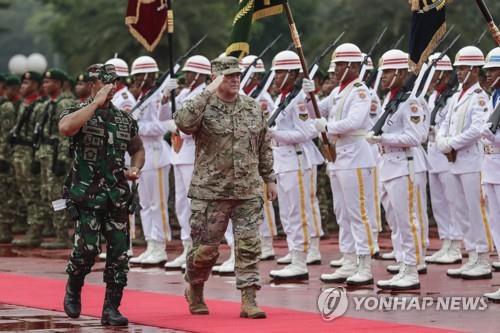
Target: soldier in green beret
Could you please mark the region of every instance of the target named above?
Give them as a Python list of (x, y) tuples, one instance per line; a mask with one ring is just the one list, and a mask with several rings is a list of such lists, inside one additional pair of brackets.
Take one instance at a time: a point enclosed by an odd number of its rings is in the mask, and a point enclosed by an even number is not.
[(81, 73), (76, 76), (75, 81), (76, 82), (75, 87), (75, 95), (78, 103), (83, 103), (89, 99), (90, 97), (90, 82), (89, 77), (87, 73)]
[(267, 197), (274, 201), (277, 192), (273, 167), (273, 158), (265, 116), (256, 101), (244, 95), (239, 94), (241, 75), (237, 59), (233, 57), (220, 57), (212, 61), (212, 73), (216, 78), (201, 94), (186, 102), (174, 116), (176, 125), (182, 132), (193, 135), (196, 147), (196, 156), (193, 176), (188, 195), (191, 199), (192, 214), (190, 220), (193, 248), (188, 252), (185, 280), (190, 284), (185, 293), (192, 314), (208, 314), (208, 309), (203, 299), (203, 287), (219, 255), (219, 246), (231, 217), (235, 242), (235, 264), (236, 286), (242, 293), (241, 317), (256, 318), (265, 318), (266, 314), (256, 305), (256, 290), (260, 289), (259, 271), (257, 267), (261, 251), (258, 227), (263, 218), (262, 181), (268, 185)]
[[(92, 98), (80, 105), (64, 110), (59, 116), (59, 130), (61, 134), (71, 138), (74, 151), (74, 159), (65, 186), (64, 195), (69, 216), (75, 221), (75, 235), (73, 247), (66, 270), (69, 275), (64, 302), (64, 308), (67, 315), (72, 318), (79, 317), (81, 309), (81, 291), (85, 277), (90, 271), (100, 250), (100, 238), (103, 233), (107, 244), (107, 255), (104, 276), (106, 291), (101, 321), (102, 325), (122, 326), (128, 324), (128, 320), (118, 310), (127, 281), (129, 240), (128, 223), (130, 204), (130, 188), (126, 180), (134, 181), (138, 179), (140, 171), (144, 164), (144, 149), (139, 135), (137, 122), (127, 113), (116, 108), (110, 103), (115, 89), (116, 72), (113, 65), (94, 65), (89, 71)], [(125, 168), (125, 155), (127, 151), (131, 158), (129, 170)]]

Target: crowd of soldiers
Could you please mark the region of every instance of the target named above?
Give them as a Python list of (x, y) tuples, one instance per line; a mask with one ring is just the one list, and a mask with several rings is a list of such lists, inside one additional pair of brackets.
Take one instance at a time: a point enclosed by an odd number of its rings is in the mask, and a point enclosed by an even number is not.
[[(340, 258), (329, 263), (336, 271), (320, 275), (323, 282), (358, 286), (374, 284), (371, 266), (372, 257), (396, 261), (386, 269), (395, 275), (390, 279), (377, 281), (377, 287), (390, 290), (420, 289), (419, 275), (427, 272), (426, 263), (449, 264), (462, 263), (462, 245), (469, 257), (461, 267), (447, 270), (448, 277), (468, 280), (492, 278), (492, 269), (500, 268), (500, 263), (490, 263), (490, 253), (500, 246), (500, 134), (493, 133), (487, 120), (500, 100), (500, 48), (492, 49), (486, 57), (476, 46), (462, 47), (452, 63), (447, 55), (437, 61), (434, 75), (424, 97), (411, 95), (384, 124), (382, 134), (370, 131), (388, 105), (397, 96), (409, 74), (408, 53), (395, 49), (384, 52), (376, 69), (356, 45), (344, 42), (333, 52), (327, 76), (315, 75), (313, 80), (303, 79), (299, 55), (289, 50), (278, 52), (272, 61), (273, 82), (261, 89), (266, 70), (263, 61), (249, 55), (240, 61), (241, 70), (252, 67), (248, 80), (242, 83), (240, 93), (255, 98), (268, 118), (286, 102), (270, 129), (278, 193), (279, 217), (287, 240), (288, 254), (276, 261), (285, 268), (270, 271), (270, 276), (277, 281), (308, 280), (308, 265), (321, 264), (320, 240), (323, 234), (317, 189), (318, 168), (325, 163), (333, 197), (333, 208), (339, 228)], [(89, 98), (88, 73), (78, 74), (73, 90), (66, 74), (57, 68), (41, 73), (30, 71), (19, 77), (0, 76), (0, 106), (3, 116), (0, 146), (0, 177), (4, 192), (9, 194), (0, 210), (0, 243), (12, 242), (16, 246), (40, 246), (50, 249), (71, 247), (67, 219), (57, 203), (72, 159), (70, 141), (59, 134), (57, 114), (75, 104), (84, 103)], [(180, 131), (172, 117), (171, 94), (175, 93), (175, 108), (179, 109), (204, 91), (211, 78), (211, 63), (204, 55), (195, 55), (188, 58), (181, 69), (183, 80), (168, 78), (162, 82), (162, 91), (149, 96), (159, 77), (159, 67), (152, 57), (142, 56), (134, 60), (130, 67), (119, 57), (107, 61), (115, 67), (118, 78), (112, 105), (128, 113), (137, 121), (146, 156), (139, 183), (140, 219), (147, 246), (144, 252), (130, 259), (131, 264), (153, 265), (163, 264), (166, 269), (183, 269), (192, 244), (190, 223), (191, 207), (188, 193), (197, 154), (193, 137)], [(266, 189), (263, 181), (264, 218), (259, 227), (262, 260), (274, 260), (273, 238), (277, 235), (274, 207), (264, 194)], [(181, 230), (183, 253), (172, 260), (167, 259), (166, 244), (172, 237), (167, 206), (171, 166), (175, 181), (175, 211)], [(239, 268), (231, 222), (224, 235), (232, 253), (229, 258), (212, 271), (229, 275)], [(439, 251), (426, 256), (429, 245), (429, 219), (427, 215), (427, 188), (442, 245)], [(381, 254), (377, 237), (382, 228), (382, 206), (391, 231), (393, 252)], [(433, 116), (432, 112), (455, 74), (458, 79), (453, 92)], [(317, 138), (326, 133), (330, 147), (337, 153), (334, 160), (326, 161), (320, 150), (326, 143)], [(310, 93), (319, 97), (320, 117), (316, 117)], [(378, 71), (377, 81), (368, 87), (365, 81), (372, 71)], [(25, 238), (13, 240), (12, 234), (27, 227)], [(301, 91), (291, 100), (286, 98), (296, 89), (296, 82), (302, 82)], [(487, 296), (500, 301), (500, 290)], [(54, 235), (55, 241), (43, 242), (43, 236)], [(136, 103), (148, 99), (141, 107), (134, 109)], [(218, 130), (222, 133), (227, 130), (222, 122)]]

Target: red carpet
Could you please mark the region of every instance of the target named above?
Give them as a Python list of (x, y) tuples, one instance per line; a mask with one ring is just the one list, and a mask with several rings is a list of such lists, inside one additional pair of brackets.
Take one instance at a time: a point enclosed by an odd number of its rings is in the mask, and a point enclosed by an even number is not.
[[(271, 332), (355, 332), (378, 333), (428, 333), (432, 332), (443, 333), (456, 333), (457, 331), (411, 325), (396, 324), (387, 322), (343, 317), (330, 322), (323, 321), (319, 314), (307, 312), (295, 311), (283, 308), (265, 308), (269, 319), (259, 320), (239, 319), (239, 303), (224, 301), (212, 300), (206, 301), (212, 313), (208, 316), (193, 316), (189, 314), (186, 303), (183, 297), (166, 294), (139, 291), (127, 289), (120, 309), (122, 313), (128, 317), (131, 322), (144, 325), (196, 332), (210, 332), (223, 333), (236, 331), (240, 333)], [(52, 310), (63, 311), (62, 302), (64, 294), (65, 281), (24, 275), (5, 274), (0, 273), (0, 303), (10, 304)], [(104, 288), (98, 285), (85, 284), (82, 297), (83, 307), (82, 314), (99, 317), (101, 313)]]

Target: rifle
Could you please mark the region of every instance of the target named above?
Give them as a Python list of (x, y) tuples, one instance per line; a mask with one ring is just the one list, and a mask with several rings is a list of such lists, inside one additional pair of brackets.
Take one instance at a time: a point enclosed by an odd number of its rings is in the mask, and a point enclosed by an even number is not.
[[(412, 93), (412, 90), (418, 78), (419, 80), (415, 95), (418, 96), (418, 94), (422, 92), (422, 88), (425, 87), (428, 78), (433, 68), (436, 64), (451, 48), (456, 42), (460, 36), (459, 35), (443, 50), (438, 58), (434, 59), (432, 63), (426, 68), (423, 74), (418, 77), (413, 73), (405, 82), (403, 86), (399, 91), (395, 97), (386, 105), (384, 112), (377, 121), (371, 130), (377, 137), (383, 133), (382, 128), (385, 124), (389, 116), (396, 112), (400, 104), (404, 103), (408, 99)], [(440, 45), (447, 36), (449, 34), (445, 34), (445, 35), (441, 40), (438, 45)]]
[(500, 46), (500, 32), (494, 21), (492, 16), (488, 8), (483, 0), (476, 0), (476, 2), (485, 20), (488, 25), (488, 28), (497, 46)]
[[(144, 97), (144, 98), (135, 105), (130, 114), (134, 114), (137, 110), (142, 109), (150, 103), (150, 99), (162, 86), (165, 80), (170, 77), (170, 69), (164, 72), (160, 78), (156, 81), (155, 85)], [(189, 57), (196, 48), (206, 39), (208, 35), (206, 34), (196, 43), (187, 51), (179, 58), (176, 61), (173, 70), (175, 74), (178, 69), (177, 69), (184, 60)]]
[[(286, 109), (295, 98), (302, 90), (302, 80), (297, 80), (294, 85), (294, 87), (283, 102), (279, 104), (278, 108), (275, 110), (268, 120), (268, 127), (274, 126), (276, 119), (282, 111)], [(313, 68), (318, 65), (321, 61), (337, 44), (344, 34), (346, 32), (342, 32), (335, 40), (322, 51), (319, 55), (315, 57), (311, 65), (310, 70), (312, 73)]]
[(399, 45), (400, 45), (403, 40), (405, 36), (405, 34), (402, 34), (398, 39), (392, 46), (391, 49), (397, 49)]
[(251, 75), (253, 71), (253, 67), (257, 64), (257, 61), (263, 57), (274, 44), (276, 44), (278, 40), (282, 37), (282, 34), (279, 34), (274, 40), (269, 43), (244, 71), (242, 72), (241, 76), (242, 78), (240, 86), (244, 88)]
[(492, 114), (490, 116), (487, 122), (493, 123), (491, 124), (490, 131), (494, 134), (496, 134), (497, 131), (500, 123), (500, 102), (496, 107)]
[(359, 76), (362, 81), (365, 75), (368, 61), (368, 58), (371, 57), (376, 47), (380, 42), (386, 32), (388, 28), (386, 26), (374, 42), (371, 47), (367, 54), (365, 56), (361, 65), (362, 67), (360, 71), (360, 75)]
[(138, 192), (138, 183), (135, 181), (132, 182), (131, 190), (130, 194), (127, 200), (127, 207), (129, 214), (130, 215), (134, 215), (139, 212), (142, 208), (140, 205), (139, 197)]

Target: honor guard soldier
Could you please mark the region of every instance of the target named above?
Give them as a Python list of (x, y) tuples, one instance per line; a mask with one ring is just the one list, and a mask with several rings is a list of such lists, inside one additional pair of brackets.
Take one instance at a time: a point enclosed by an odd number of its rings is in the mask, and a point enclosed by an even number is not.
[[(105, 237), (107, 245), (107, 256), (103, 277), (106, 288), (101, 320), (101, 325), (123, 326), (128, 324), (128, 319), (120, 314), (119, 308), (123, 294), (123, 290), (127, 283), (129, 238), (129, 205), (131, 193), (127, 180), (132, 181), (136, 180), (144, 163), (144, 150), (139, 136), (137, 123), (129, 114), (116, 108), (110, 102), (113, 96), (117, 76), (113, 65), (99, 65), (89, 67), (89, 75), (92, 80), (91, 89), (93, 98), (86, 103), (66, 109), (60, 115), (58, 125), (61, 134), (71, 138), (74, 155), (70, 172), (65, 183), (65, 200), (68, 216), (75, 222), (75, 233), (73, 247), (66, 270), (69, 275), (64, 300), (64, 310), (69, 317), (78, 319), (81, 309), (81, 292), (85, 277), (90, 271), (100, 250), (101, 233)], [(129, 169), (125, 168), (125, 151), (131, 156), (131, 165)]]
[[(483, 127), (481, 135), (485, 144), (484, 148), (485, 154), (482, 169), (482, 173), (483, 189), (487, 203), (489, 220), (491, 224), (491, 230), (494, 242), (498, 253), (500, 253), (500, 157), (500, 132), (498, 129), (494, 135), (490, 130), (492, 123), (486, 123)], [(489, 104), (491, 113), (500, 105), (500, 47), (496, 47), (488, 53), (484, 67), (486, 72), (487, 84), (492, 90), (492, 94)], [(488, 299), (494, 302), (500, 302), (500, 289), (495, 292), (484, 294)], [(495, 270), (500, 270), (500, 262), (494, 262), (492, 265)]]
[(450, 108), (444, 121), (441, 126), (436, 140), (438, 149), (447, 155), (448, 159), (451, 163), (450, 171), (452, 175), (449, 185), (454, 197), (451, 208), (457, 211), (457, 219), (464, 237), (465, 248), (468, 253), (468, 262), (457, 269), (448, 269), (447, 275), (454, 278), (473, 279), (492, 278), (491, 267), (489, 261), (489, 251), (493, 250), (493, 244), (481, 188), (481, 166), (484, 153), (483, 146), (480, 141), (481, 131), (488, 109), (488, 96), (481, 88), (479, 84), (479, 72), (484, 63), (484, 56), (480, 49), (474, 46), (466, 46), (457, 53), (454, 64), (456, 68), (458, 80), (461, 85), (461, 89), (451, 97)]
[[(170, 146), (163, 138), (167, 131), (167, 122), (171, 117), (171, 112), (167, 105), (162, 104), (161, 93), (153, 96), (153, 101), (131, 115), (137, 120), (139, 128), (139, 134), (142, 140), (146, 154), (146, 160), (138, 187), (141, 209), (140, 213), (142, 226), (147, 245), (146, 251), (137, 257), (132, 258), (130, 262), (134, 264), (157, 265), (163, 263), (167, 260), (166, 241), (171, 239), (171, 235), (168, 217), (169, 173), (172, 157)], [(159, 70), (156, 61), (148, 56), (142, 56), (134, 60), (131, 69), (131, 74), (140, 86), (142, 91), (139, 101), (144, 98), (148, 91), (153, 88)]]
[(112, 101), (112, 104), (117, 107), (117, 108), (126, 112), (130, 112), (136, 104), (136, 99), (128, 89), (127, 85), (125, 83), (126, 78), (129, 76), (129, 69), (127, 63), (123, 59), (117, 58), (113, 58), (108, 60), (105, 64), (111, 64), (115, 66), (116, 72), (118, 78), (116, 82), (116, 91)]
[(208, 314), (208, 309), (203, 298), (203, 288), (219, 255), (218, 249), (229, 220), (232, 220), (234, 228), (236, 267), (236, 287), (241, 290), (242, 298), (240, 317), (263, 318), (267, 315), (256, 305), (256, 291), (261, 288), (259, 280), (258, 265), (260, 253), (260, 242), (258, 232), (258, 225), (262, 220), (261, 181), (267, 182), (269, 189), (268, 197), (273, 201), (276, 196), (275, 178), (272, 167), (273, 162), (269, 136), (265, 118), (257, 103), (252, 99), (238, 93), (240, 88), (240, 71), (237, 58), (231, 57), (219, 57), (211, 62), (214, 80), (202, 93), (187, 102), (174, 116), (176, 124), (181, 131), (193, 135), (196, 146), (196, 156), (193, 177), (188, 195), (191, 199), (191, 236), (194, 244), (188, 255), (185, 279), (189, 284), (185, 294), (191, 314)]
[(87, 73), (81, 73), (79, 74), (78, 74), (75, 80), (75, 94), (78, 103), (83, 103), (87, 101), (90, 97), (90, 87), (88, 75)]
[[(165, 269), (181, 269), (186, 262), (187, 254), (192, 247), (191, 230), (189, 222), (191, 214), (190, 205), (191, 201), (188, 197), (188, 192), (191, 181), (194, 168), (195, 158), (195, 144), (193, 136), (178, 130), (173, 119), (168, 121), (168, 130), (172, 133), (171, 137), (172, 147), (172, 163), (174, 171), (175, 183), (175, 209), (178, 221), (181, 228), (181, 239), (183, 246), (183, 251), (180, 256), (165, 264)], [(206, 82), (211, 73), (211, 65), (209, 60), (205, 57), (201, 55), (194, 55), (187, 59), (181, 71), (185, 74), (186, 87), (181, 90), (175, 99), (176, 103), (176, 110), (178, 110), (188, 101), (194, 98), (204, 91), (206, 87)], [(170, 106), (170, 102), (166, 105)]]
[[(399, 105), (397, 111), (392, 114), (382, 128), (384, 134), (375, 136), (373, 132), (368, 132), (367, 139), (369, 143), (379, 143), (381, 152), (381, 158), (380, 171), (382, 200), (392, 232), (391, 236), (398, 264), (395, 268), (400, 270), (394, 277), (388, 280), (378, 280), (377, 285), (380, 289), (399, 290), (420, 289), (417, 265), (423, 263), (421, 235), (421, 228), (417, 218), (416, 210), (417, 206), (417, 188), (415, 180), (418, 173), (424, 174), (425, 169), (422, 165), (417, 150), (421, 143), (424, 136), (424, 112), (417, 100), (409, 99)], [(400, 50), (392, 49), (383, 54), (381, 67), (383, 88), (390, 90), (384, 102), (384, 106), (397, 95), (403, 84), (408, 71), (408, 55)]]
[[(341, 85), (334, 89), (330, 95), (319, 103), (320, 113), (325, 115), (325, 118), (316, 119), (315, 124), (318, 131), (327, 133), (332, 143), (336, 148), (336, 160), (328, 163), (327, 170), (330, 178), (336, 215), (340, 230), (340, 248), (344, 259), (341, 267), (332, 274), (322, 274), (320, 279), (324, 282), (345, 282), (349, 285), (365, 285), (374, 283), (371, 271), (371, 257), (375, 252), (373, 229), (375, 217), (373, 182), (373, 174), (376, 162), (372, 154), (370, 144), (364, 139), (370, 124), (369, 115), (371, 104), (370, 90), (360, 81), (359, 74), (364, 57), (358, 47), (350, 42), (338, 46), (332, 55), (332, 60), (336, 65), (335, 74)], [(310, 80), (304, 80), (303, 89), (308, 93), (314, 90)]]
[[(449, 97), (446, 102), (436, 114), (435, 123), (430, 129), (427, 148), (429, 163), (429, 189), (433, 215), (437, 225), (439, 237), (442, 241), (440, 250), (425, 258), (425, 262), (443, 264), (452, 264), (461, 262), (461, 241), (463, 236), (455, 216), (457, 210), (451, 209), (452, 202), (455, 200), (453, 192), (449, 185), (451, 176), (450, 171), (450, 163), (442, 152), (437, 148), (436, 141), (436, 134), (445, 120), (451, 100)], [(449, 57), (445, 55), (436, 63), (436, 71), (432, 80), (431, 84), (434, 90), (430, 96), (428, 102), (430, 111), (436, 107), (436, 102), (447, 87), (452, 75), (453, 68)], [(429, 57), (429, 62), (434, 61), (441, 54), (435, 53)]]

